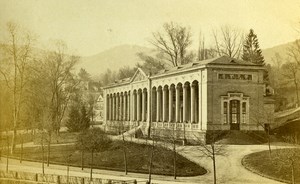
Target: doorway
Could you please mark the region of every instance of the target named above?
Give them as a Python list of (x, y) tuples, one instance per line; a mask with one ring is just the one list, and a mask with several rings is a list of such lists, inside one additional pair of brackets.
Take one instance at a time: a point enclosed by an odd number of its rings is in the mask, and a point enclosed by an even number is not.
[(232, 100), (231, 99), (229, 108), (230, 118), (230, 129), (233, 130), (240, 130), (240, 101), (238, 100)]

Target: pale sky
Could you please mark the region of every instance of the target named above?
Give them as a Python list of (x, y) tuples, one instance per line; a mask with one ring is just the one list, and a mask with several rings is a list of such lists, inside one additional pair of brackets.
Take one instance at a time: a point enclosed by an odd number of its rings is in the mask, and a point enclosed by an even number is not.
[(194, 47), (196, 48), (198, 37), (200, 30), (205, 34), (208, 43), (211, 38), (211, 30), (222, 25), (230, 25), (238, 27), (246, 32), (252, 27), (258, 36), (261, 48), (266, 48), (296, 40), (297, 36), (295, 29), (297, 24), (300, 28), (300, 0), (180, 0), (68, 0), (0, 0), (0, 35), (4, 30), (7, 21), (14, 21), (29, 29), (33, 32), (39, 35), (39, 42), (45, 44), (52, 40), (61, 39), (67, 43), (70, 49), (84, 56), (96, 54), (102, 51), (121, 44), (134, 44), (142, 46), (152, 46), (147, 42), (151, 37), (151, 33), (160, 29), (163, 23), (173, 21), (190, 27), (193, 35)]

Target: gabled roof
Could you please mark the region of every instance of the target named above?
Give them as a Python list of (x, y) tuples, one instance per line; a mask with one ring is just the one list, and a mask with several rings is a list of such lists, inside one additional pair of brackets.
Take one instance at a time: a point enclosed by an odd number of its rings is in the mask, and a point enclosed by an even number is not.
[(183, 71), (195, 68), (195, 69), (200, 68), (204, 66), (210, 66), (208, 65), (214, 66), (218, 65), (237, 66), (258, 66), (258, 67), (262, 66), (261, 64), (257, 64), (233, 58), (226, 56), (220, 56), (222, 57), (218, 57), (201, 61), (197, 61), (190, 63), (178, 66), (165, 69), (159, 71), (155, 74), (151, 76), (146, 74), (141, 68), (138, 68), (133, 77), (115, 81), (115, 83), (108, 85), (111, 86), (118, 84), (124, 84), (133, 82), (137, 77), (139, 75), (140, 75), (146, 78), (160, 76)]
[(133, 76), (132, 78), (131, 76), (130, 82), (133, 82), (137, 77), (141, 76), (145, 78), (149, 78), (148, 77), (144, 71), (140, 68), (138, 68), (134, 75)]
[(206, 65), (206, 66), (213, 65), (211, 66), (219, 65), (238, 66), (263, 66), (259, 64), (256, 64), (242, 60), (237, 59), (228, 57), (229, 56), (220, 56), (222, 57), (218, 57), (201, 61), (198, 61), (182, 65), (170, 68), (166, 70), (166, 69), (160, 71), (155, 75), (152, 76), (152, 77), (164, 75), (164, 74), (175, 73), (182, 71), (188, 70), (194, 68), (198, 68), (202, 67)]

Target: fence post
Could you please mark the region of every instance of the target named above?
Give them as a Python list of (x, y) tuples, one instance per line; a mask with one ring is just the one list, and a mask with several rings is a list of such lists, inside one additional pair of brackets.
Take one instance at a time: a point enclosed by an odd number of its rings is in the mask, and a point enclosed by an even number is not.
[(81, 178), (81, 184), (84, 184), (85, 182), (84, 178)]
[(35, 181), (38, 181), (38, 174), (35, 174)]

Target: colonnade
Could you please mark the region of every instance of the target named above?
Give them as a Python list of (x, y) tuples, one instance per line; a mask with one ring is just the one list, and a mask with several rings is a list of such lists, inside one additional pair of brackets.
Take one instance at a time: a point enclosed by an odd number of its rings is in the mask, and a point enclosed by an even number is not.
[[(151, 92), (151, 98), (148, 96), (150, 92), (147, 88), (130, 91), (108, 94), (106, 98), (106, 113), (107, 120), (114, 121), (132, 121), (145, 122), (150, 121), (148, 118), (151, 118), (151, 123), (152, 122), (188, 122), (195, 123), (199, 122), (199, 101), (201, 97), (199, 90), (199, 86), (198, 81), (194, 81), (190, 83), (188, 82), (183, 84), (181, 83), (162, 86), (152, 87)], [(148, 108), (151, 108), (151, 116), (148, 116), (149, 110)], [(151, 100), (151, 104), (148, 104), (148, 100), (152, 99)]]

